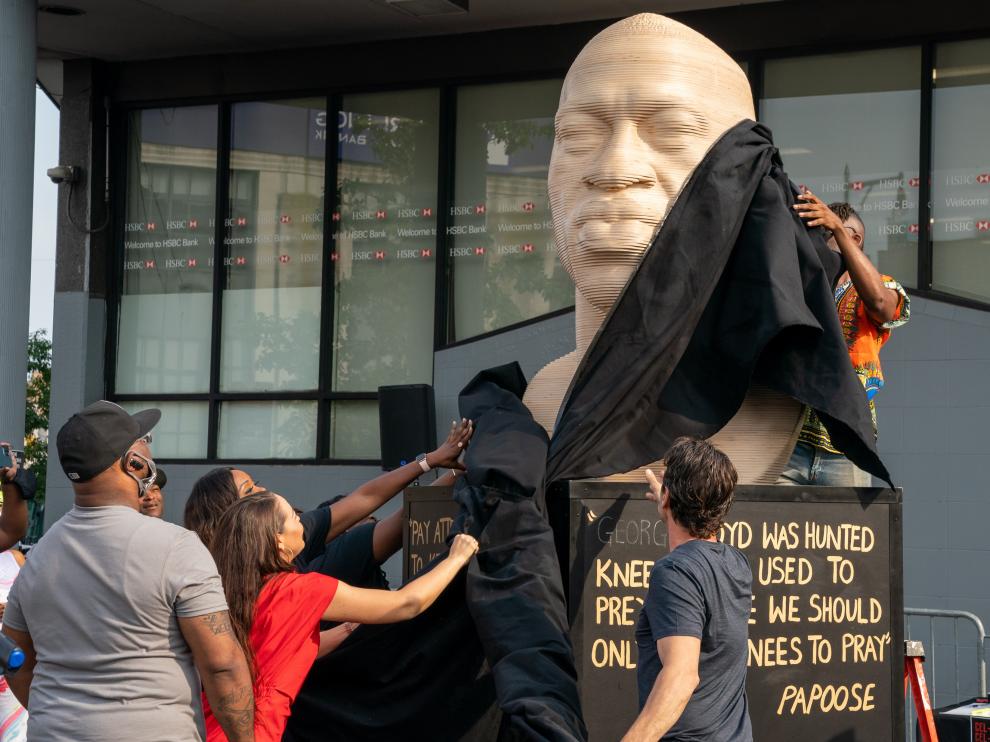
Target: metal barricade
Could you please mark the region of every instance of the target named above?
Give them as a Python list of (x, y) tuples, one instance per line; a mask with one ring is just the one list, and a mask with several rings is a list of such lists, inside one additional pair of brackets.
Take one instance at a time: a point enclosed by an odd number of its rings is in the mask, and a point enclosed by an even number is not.
[[(905, 607), (904, 611), (905, 619), (905, 637), (911, 640), (911, 617), (927, 618), (929, 631), (925, 644), (926, 654), (925, 669), (933, 705), (947, 705), (936, 701), (936, 673), (937, 663), (936, 620), (941, 619), (951, 620), (953, 632), (953, 662), (954, 692), (952, 701), (960, 701), (960, 674), (959, 625), (960, 621), (971, 623), (976, 632), (975, 653), (975, 674), (977, 695), (985, 698), (987, 694), (986, 667), (986, 642), (987, 636), (981, 619), (972, 612), (953, 610), (916, 608)], [(908, 740), (914, 740), (915, 716), (912, 705), (908, 703), (905, 710), (906, 716), (905, 732)]]

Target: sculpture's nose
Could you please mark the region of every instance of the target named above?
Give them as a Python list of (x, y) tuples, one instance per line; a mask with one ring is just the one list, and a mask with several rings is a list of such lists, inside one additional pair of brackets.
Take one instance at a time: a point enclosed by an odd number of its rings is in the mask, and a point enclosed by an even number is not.
[(585, 183), (604, 190), (620, 190), (636, 185), (651, 187), (657, 185), (657, 176), (650, 163), (650, 150), (638, 135), (636, 124), (630, 121), (621, 121), (614, 125), (611, 134), (598, 154), (591, 161), (582, 179)]

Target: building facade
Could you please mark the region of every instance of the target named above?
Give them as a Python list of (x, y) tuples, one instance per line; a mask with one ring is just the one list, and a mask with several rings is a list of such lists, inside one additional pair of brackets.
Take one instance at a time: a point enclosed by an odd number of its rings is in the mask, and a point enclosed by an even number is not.
[[(185, 493), (196, 476), (217, 465), (240, 465), (302, 507), (345, 492), (380, 472), (376, 390), (380, 385), (426, 383), (436, 389), (438, 421), (455, 417), (457, 391), (480, 369), (517, 359), (528, 375), (573, 348), (573, 286), (554, 253), (545, 183), (562, 76), (581, 47), (611, 20), (592, 21), (294, 49), (113, 61), (66, 58), (61, 67), (61, 162), (85, 166), (86, 181), (61, 191), (54, 339), (53, 429), (84, 404), (105, 396), (131, 409), (162, 408), (152, 449), (169, 471), (166, 516), (179, 522)], [(881, 452), (904, 496), (906, 604), (967, 609), (990, 621), (990, 600), (980, 580), (990, 508), (981, 471), (990, 463), (990, 393), (990, 9), (970, 3), (839, 2), (822, 9), (785, 1), (672, 14), (716, 41), (739, 61), (749, 77), (760, 118), (772, 129), (789, 175), (827, 200), (852, 202), (868, 227), (864, 248), (880, 270), (897, 278), (912, 295), (912, 322), (895, 332), (883, 355), (887, 385), (878, 397)], [(71, 508), (71, 491), (54, 462), (48, 486), (47, 523)]]

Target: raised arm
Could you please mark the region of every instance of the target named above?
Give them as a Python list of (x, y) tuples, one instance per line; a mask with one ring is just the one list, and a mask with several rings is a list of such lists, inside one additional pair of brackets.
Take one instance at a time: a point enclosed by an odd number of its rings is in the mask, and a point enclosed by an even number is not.
[(635, 722), (623, 738), (622, 742), (654, 742), (664, 736), (679, 719), (699, 682), (700, 639), (686, 636), (672, 636), (658, 640), (656, 644), (662, 667), (645, 705)]
[(230, 742), (254, 742), (254, 698), (251, 675), (244, 653), (233, 632), (227, 610), (199, 616), (178, 619), (179, 627), (191, 651), (213, 714)]
[[(373, 533), (373, 555), (376, 562), (381, 564), (402, 548), (403, 524), (401, 508), (376, 524)], [(461, 472), (457, 470), (450, 470), (429, 485), (433, 487), (450, 486), (455, 482), (457, 477)]]
[[(13, 463), (11, 467), (0, 468), (0, 482), (2, 482), (3, 506), (0, 510), (0, 552), (9, 549), (22, 539), (27, 531), (28, 509), (23, 492), (19, 483), (28, 474), (24, 471), (18, 478), (19, 467), (16, 458), (12, 455)], [(10, 443), (0, 442), (0, 447), (6, 447), (9, 451)], [(17, 476), (18, 482), (14, 481)]]
[(478, 542), (471, 536), (459, 534), (454, 539), (448, 556), (429, 571), (396, 591), (356, 588), (340, 582), (334, 597), (323, 616), (323, 620), (378, 624), (391, 623), (410, 619), (425, 611), (437, 598), (478, 550)]
[(832, 232), (846, 265), (851, 279), (868, 313), (875, 322), (882, 325), (895, 319), (901, 298), (897, 292), (885, 286), (882, 276), (873, 265), (847, 228), (836, 214), (812, 192), (806, 191), (798, 196), (799, 202), (794, 207), (810, 227), (821, 226)]
[[(330, 506), (332, 516), (327, 538), (328, 542), (368, 516), (414, 481), (424, 473), (418, 462), (412, 462), (376, 478), (362, 485), (352, 493)], [(473, 422), (469, 420), (454, 421), (446, 441), (434, 451), (427, 454), (426, 460), (431, 469), (441, 467), (453, 469), (463, 469), (457, 458), (467, 446), (473, 432)]]
[(24, 662), (20, 669), (11, 675), (6, 676), (7, 683), (20, 704), (24, 707), (28, 708), (30, 689), (33, 678), (33, 673), (36, 663), (36, 655), (30, 634), (4, 625), (1, 630), (24, 652), (25, 658)]

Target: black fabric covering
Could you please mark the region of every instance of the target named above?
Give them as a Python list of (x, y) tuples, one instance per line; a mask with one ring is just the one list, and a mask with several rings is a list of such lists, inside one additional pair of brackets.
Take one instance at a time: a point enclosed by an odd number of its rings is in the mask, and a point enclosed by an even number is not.
[(430, 609), (412, 621), (384, 626), (362, 626), (335, 652), (316, 662), (296, 700), (284, 739), (293, 741), (362, 740), (546, 740), (568, 742), (587, 739), (581, 712), (561, 578), (551, 529), (545, 518), (542, 486), (548, 439), (520, 400), (526, 384), (517, 363), (480, 373), (461, 393), (460, 414), (475, 420), (476, 432), (466, 457), (467, 474), (459, 480), (454, 496), (461, 508), (450, 533), (467, 531), (479, 538), (478, 556)]
[(767, 127), (746, 120), (725, 133), (692, 174), (634, 274), (582, 360), (563, 403), (549, 451), (547, 482), (600, 476), (634, 469), (661, 458), (675, 438), (682, 435), (709, 437), (723, 427), (739, 409), (751, 382), (757, 382), (817, 409), (834, 443), (854, 464), (892, 484), (889, 473), (878, 456), (865, 391), (853, 371), (839, 325), (831, 287), (840, 259), (826, 247), (821, 229), (808, 229), (791, 208), (799, 192), (786, 176)]

